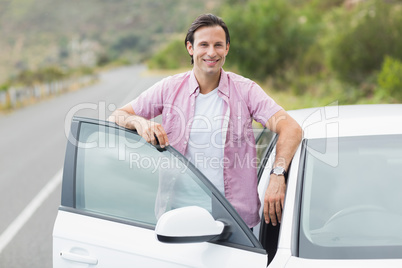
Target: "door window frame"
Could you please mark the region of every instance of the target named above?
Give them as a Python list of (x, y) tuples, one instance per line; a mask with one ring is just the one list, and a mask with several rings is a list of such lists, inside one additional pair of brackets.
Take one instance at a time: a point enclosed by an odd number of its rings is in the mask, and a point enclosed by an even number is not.
[[(274, 132), (265, 127), (264, 127), (262, 131), (260, 132), (255, 141), (256, 146), (258, 146), (258, 142), (262, 139), (263, 139), (265, 135), (272, 135), (272, 136), (269, 141), (268, 146), (264, 149), (262, 154), (262, 158), (257, 169), (257, 173), (258, 183), (259, 183), (267, 163), (276, 145), (278, 139), (278, 135)], [(258, 158), (258, 153), (257, 156)]]
[[(153, 230), (155, 229), (155, 226), (134, 221), (96, 213), (96, 212), (81, 210), (76, 206), (76, 184), (77, 156), (81, 124), (86, 123), (93, 124), (107, 128), (114, 128), (121, 131), (117, 133), (122, 133), (129, 132), (138, 135), (136, 131), (123, 128), (111, 122), (81, 117), (73, 117), (66, 150), (65, 160), (63, 173), (62, 192), (61, 205), (59, 209), (65, 211), (79, 214), (101, 219)], [(217, 220), (222, 221), (230, 226), (229, 230), (231, 233), (229, 240), (216, 241), (211, 243), (238, 248), (263, 254), (267, 254), (259, 241), (254, 235), (230, 203), (210, 181), (186, 158), (171, 146), (164, 148), (190, 169), (211, 192), (211, 197), (213, 204), (213, 217)], [(240, 244), (235, 241), (243, 241), (246, 243)]]

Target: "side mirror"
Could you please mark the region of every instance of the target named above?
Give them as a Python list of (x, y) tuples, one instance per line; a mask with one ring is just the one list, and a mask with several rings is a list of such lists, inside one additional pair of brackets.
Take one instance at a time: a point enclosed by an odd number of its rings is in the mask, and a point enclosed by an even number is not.
[(162, 242), (171, 243), (190, 243), (211, 241), (212, 240), (219, 237), (223, 232), (225, 226), (223, 222), (216, 221), (206, 209), (195, 206), (190, 206), (169, 211), (163, 214), (158, 221), (155, 230), (158, 240)]

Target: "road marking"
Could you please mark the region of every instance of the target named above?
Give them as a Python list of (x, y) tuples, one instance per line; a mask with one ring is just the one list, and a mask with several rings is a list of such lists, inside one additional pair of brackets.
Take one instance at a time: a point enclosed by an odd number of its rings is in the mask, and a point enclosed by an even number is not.
[(0, 236), (0, 254), (8, 244), (15, 236), (25, 224), (50, 195), (60, 184), (62, 180), (62, 168), (45, 186), (35, 197), (25, 208), (19, 215), (7, 228)]

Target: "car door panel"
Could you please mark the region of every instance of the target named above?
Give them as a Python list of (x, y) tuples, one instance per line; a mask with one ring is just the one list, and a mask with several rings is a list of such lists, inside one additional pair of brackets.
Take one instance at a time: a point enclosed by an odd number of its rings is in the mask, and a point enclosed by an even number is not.
[(250, 267), (266, 267), (266, 256), (262, 254), (224, 246), (212, 243), (171, 244), (159, 242), (156, 237), (154, 230), (134, 226), (59, 210), (53, 234), (54, 267), (74, 267), (88, 263), (72, 260), (65, 257), (63, 253), (75, 254), (90, 260), (96, 260), (97, 267)]
[[(214, 186), (182, 156), (172, 148), (162, 150), (147, 143), (134, 132), (119, 127), (108, 122), (74, 117), (67, 147), (62, 190), (62, 203), (54, 226), (53, 239), (53, 267), (112, 267), (266, 267), (267, 255), (257, 240), (233, 208)], [(207, 208), (213, 216), (226, 224), (230, 234), (228, 238), (215, 242), (189, 243), (179, 244), (163, 243), (157, 240), (154, 228), (161, 214), (176, 207), (194, 205), (204, 206), (204, 203), (184, 194), (180, 204), (172, 201), (173, 196), (165, 193), (182, 178), (192, 182), (198, 190), (198, 197), (210, 204)]]

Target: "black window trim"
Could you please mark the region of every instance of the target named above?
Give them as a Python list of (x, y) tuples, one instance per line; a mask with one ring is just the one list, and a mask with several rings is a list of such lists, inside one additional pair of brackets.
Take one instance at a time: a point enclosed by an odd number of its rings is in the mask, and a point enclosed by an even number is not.
[[(278, 134), (274, 133), (274, 137), (272, 139), (270, 143), (266, 149), (263, 154), (264, 156), (258, 168), (257, 175), (258, 180), (258, 184), (259, 184), (261, 177), (264, 171), (264, 170), (269, 158), (275, 147), (279, 136)], [(264, 128), (264, 129), (260, 134), (256, 140), (256, 144), (263, 134), (266, 128)]]
[(301, 202), (304, 183), (303, 178), (304, 178), (306, 157), (307, 149), (306, 150), (307, 144), (307, 139), (303, 139), (301, 143), (302, 144), (301, 148), (299, 165), (298, 170), (296, 186), (295, 201), (294, 205), (293, 218), (292, 230), (291, 251), (292, 256), (299, 257), (299, 246), (300, 224)]

